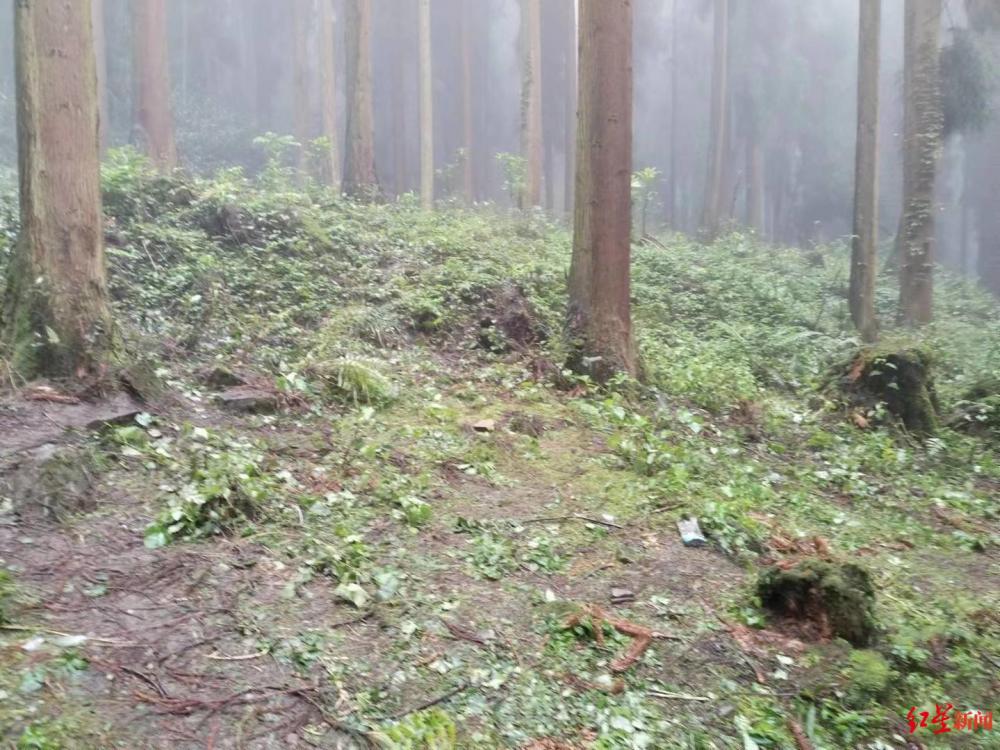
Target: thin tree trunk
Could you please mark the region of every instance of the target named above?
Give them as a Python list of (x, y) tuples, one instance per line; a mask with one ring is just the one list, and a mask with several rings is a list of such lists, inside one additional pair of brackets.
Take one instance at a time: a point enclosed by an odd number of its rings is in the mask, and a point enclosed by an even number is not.
[(407, 192), (409, 185), (409, 168), (405, 76), (409, 57), (407, 44), (411, 38), (408, 33), (412, 27), (404, 9), (411, 6), (402, 3), (394, 7), (395, 17), (394, 33), (396, 49), (391, 61), (390, 76), (393, 138), (392, 140), (393, 178), (395, 193), (397, 197)]
[(750, 116), (747, 139), (747, 199), (747, 220), (749, 228), (762, 238), (765, 234), (765, 158), (763, 146), (761, 142), (756, 112)]
[(632, 0), (580, 0), (580, 114), (577, 141), (577, 168), (574, 241), (569, 283), (570, 295), (568, 329), (576, 354), (570, 364), (602, 381), (619, 371), (635, 375), (637, 368), (630, 318), (630, 240), (632, 137)]
[(341, 185), (341, 170), (339, 154), (339, 140), (337, 126), (336, 69), (335, 19), (334, 15), (333, 0), (320, 0), (321, 87), (323, 136), (328, 140), (326, 172), (327, 183), (338, 193)]
[(850, 309), (854, 323), (865, 342), (874, 342), (879, 334), (875, 312), (874, 299), (877, 264), (878, 198), (879, 111), (881, 8), (881, 0), (860, 0), (859, 62), (858, 67), (858, 107), (853, 238), (849, 298)]
[(347, 18), (347, 62), (348, 84), (347, 143), (345, 177), (345, 189), (348, 194), (368, 198), (374, 197), (379, 191), (375, 167), (372, 80), (372, 70), (370, 44), (371, 22), (371, 0), (346, 0)]
[(431, 24), (431, 0), (419, 0), (418, 37), (419, 50), (420, 100), (420, 188), (421, 204), (424, 210), (432, 210), (434, 202), (434, 155), (433, 82)]
[(136, 123), (145, 152), (158, 168), (167, 171), (177, 167), (177, 153), (171, 104), (171, 92), (167, 37), (166, 0), (134, 0), (133, 9), (136, 97)]
[(106, 150), (108, 143), (109, 114), (107, 80), (108, 76), (104, 5), (104, 0), (92, 0), (93, 43), (95, 52), (99, 115), (99, 141), (102, 155)]
[(565, 165), (564, 208), (567, 215), (572, 213), (574, 204), (576, 139), (577, 117), (578, 64), (577, 60), (579, 39), (577, 29), (577, 0), (565, 0), (567, 19), (566, 28), (567, 32), (565, 70), (567, 82), (567, 94), (565, 100)]
[(472, 73), (473, 52), (468, 3), (459, 0), (459, 13), (462, 77), (462, 107), (463, 151), (462, 172), (463, 194), (466, 204), (470, 205), (476, 200), (476, 190), (474, 172), (475, 134), (474, 123)]
[(712, 80), (712, 100), (709, 156), (702, 224), (702, 231), (708, 239), (713, 239), (719, 235), (724, 201), (724, 189), (726, 144), (728, 93), (728, 0), (714, 0), (714, 50)]
[(940, 29), (942, 8), (941, 0), (906, 0), (906, 64), (910, 95), (906, 116), (904, 143), (908, 176), (904, 200), (901, 237), (899, 316), (903, 325), (914, 326), (931, 322), (933, 315), (933, 277), (935, 230), (935, 181), (943, 127), (940, 81)]
[(304, 178), (309, 170), (309, 148), (311, 139), (309, 111), (310, 100), (308, 60), (308, 43), (310, 20), (312, 5), (311, 0), (292, 0), (293, 109), (293, 122), (294, 134), (299, 146), (299, 168), (300, 178)]
[(679, 130), (679, 36), (679, 0), (673, 0), (671, 43), (671, 79), (670, 118), (670, 172), (667, 182), (667, 194), (665, 199), (668, 223), (672, 230), (677, 230), (677, 201)]
[(257, 79), (258, 67), (256, 62), (257, 50), (255, 45), (253, 19), (254, 6), (244, 1), (239, 4), (239, 25), (238, 29), (240, 62), (239, 80), (241, 87), (243, 100), (242, 105), (242, 111), (246, 113), (256, 126), (258, 118), (258, 103), (259, 87)]
[(525, 160), (525, 183), (520, 203), (522, 208), (541, 205), (542, 192), (543, 158), (541, 70), (541, 21), (540, 0), (521, 0), (522, 89), (522, 109), (521, 138), (522, 155)]
[(10, 365), (22, 378), (100, 376), (107, 364), (111, 349), (112, 329), (105, 282), (99, 162), (97, 83), (90, 0), (36, 0), (15, 3), (18, 154), (21, 231), (8, 272), (8, 284), (3, 303), (4, 339), (10, 353)]

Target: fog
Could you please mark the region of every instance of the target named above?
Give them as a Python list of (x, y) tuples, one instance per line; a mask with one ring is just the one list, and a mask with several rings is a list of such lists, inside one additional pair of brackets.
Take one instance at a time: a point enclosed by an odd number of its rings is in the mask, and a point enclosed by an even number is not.
[[(764, 220), (760, 233), (773, 242), (800, 245), (836, 241), (851, 234), (856, 114), (858, 2), (851, 0), (731, 0), (729, 27), (729, 122), (726, 147), (725, 204), (730, 225), (747, 225), (749, 181), (762, 181)], [(252, 171), (260, 169), (265, 155), (252, 141), (263, 132), (294, 133), (293, 30), (287, 3), (276, 0), (171, 0), (169, 4), (169, 48), (178, 149), (184, 167), (201, 173), (238, 165)], [(650, 167), (658, 171), (650, 210), (653, 224), (696, 233), (704, 200), (712, 66), (712, 0), (637, 0), (635, 7), (635, 170)], [(433, 0), (432, 9), (434, 144), (437, 198), (453, 196), (463, 147), (461, 2), (465, 2), (471, 51), (474, 192), (478, 201), (509, 202), (498, 154), (519, 152), (521, 99), (520, 6), (519, 0)], [(371, 39), (377, 172), (382, 192), (392, 198), (419, 187), (417, 0), (374, 0)], [(975, 276), (997, 220), (992, 217), (999, 152), (993, 147), (1000, 129), (992, 116), (984, 125), (947, 136), (938, 175), (938, 260)], [(563, 215), (567, 204), (567, 35), (560, 3), (542, 0), (542, 83), (546, 208)], [(902, 2), (884, 2), (881, 55), (881, 234), (886, 242), (894, 237), (900, 214), (903, 38)], [(104, 0), (107, 47), (108, 146), (117, 147), (135, 142), (129, 0)], [(12, 3), (4, 3), (0, 17), (0, 162), (10, 184), (15, 157)], [(968, 26), (965, 1), (951, 0), (945, 4), (943, 45), (946, 49)], [(336, 57), (339, 131), (344, 136), (344, 66), (341, 54)], [(312, 88), (318, 86), (316, 28), (306, 41)], [(762, 175), (750, 175), (751, 132), (762, 154)], [(344, 28), (342, 0), (335, 0), (337, 47), (342, 53)], [(995, 54), (995, 31), (977, 34), (977, 48)], [(319, 105), (308, 112), (311, 132), (320, 135)]]

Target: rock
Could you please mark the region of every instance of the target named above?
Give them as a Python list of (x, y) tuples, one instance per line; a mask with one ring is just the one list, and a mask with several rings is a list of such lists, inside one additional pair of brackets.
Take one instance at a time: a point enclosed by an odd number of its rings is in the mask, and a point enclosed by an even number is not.
[(610, 592), (610, 601), (614, 604), (623, 604), (635, 601), (636, 596), (634, 592), (629, 589), (621, 587), (613, 587)]
[(200, 375), (200, 381), (209, 387), (217, 390), (245, 386), (247, 385), (247, 380), (233, 371), (221, 366), (216, 366), (203, 371)]
[(537, 415), (515, 412), (510, 414), (507, 423), (507, 427), (513, 432), (535, 438), (541, 437), (547, 431), (547, 425), (545, 420)]
[(71, 514), (93, 510), (96, 506), (93, 495), (94, 477), (97, 461), (95, 453), (84, 445), (48, 443), (20, 452), (14, 462), (9, 463), (0, 475), (0, 495), (12, 499), (14, 512), (23, 515), (38, 513), (49, 519), (59, 520)]
[(117, 392), (97, 401), (80, 401), (76, 403), (59, 403), (29, 400), (17, 397), (0, 404), (0, 435), (4, 436), (0, 444), (0, 458), (16, 455), (21, 452), (50, 443), (59, 443), (68, 430), (98, 430), (110, 424), (129, 424), (144, 408), (128, 393)]
[(496, 427), (496, 421), (492, 419), (483, 419), (473, 424), (474, 431), (481, 433), (491, 433), (495, 431)]
[(251, 414), (273, 414), (279, 410), (279, 401), (276, 394), (265, 390), (246, 387), (237, 387), (225, 391), (216, 395), (215, 399), (224, 410), (234, 413)]
[(838, 563), (812, 558), (806, 558), (790, 567), (773, 566), (764, 571), (758, 580), (757, 592), (764, 607), (777, 616), (810, 623), (818, 627), (822, 637), (841, 637), (860, 649), (866, 647), (875, 641), (877, 629), (874, 613), (875, 593), (868, 571), (853, 563)]

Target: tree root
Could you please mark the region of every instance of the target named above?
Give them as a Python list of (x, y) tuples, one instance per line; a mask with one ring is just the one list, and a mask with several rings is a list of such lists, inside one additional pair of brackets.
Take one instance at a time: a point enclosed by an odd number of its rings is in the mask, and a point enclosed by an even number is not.
[(565, 623), (565, 627), (570, 629), (582, 624), (589, 618), (589, 623), (595, 639), (600, 646), (604, 645), (603, 627), (605, 623), (624, 635), (632, 637), (633, 641), (626, 652), (611, 662), (610, 669), (614, 672), (625, 672), (639, 661), (654, 639), (666, 639), (674, 637), (653, 630), (649, 628), (611, 615), (597, 605), (585, 605), (580, 611), (571, 615)]

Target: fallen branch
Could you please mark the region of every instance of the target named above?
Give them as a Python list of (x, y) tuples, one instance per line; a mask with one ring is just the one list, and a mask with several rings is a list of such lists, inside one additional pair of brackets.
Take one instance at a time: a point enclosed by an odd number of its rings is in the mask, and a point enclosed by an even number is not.
[(809, 739), (801, 725), (794, 718), (789, 718), (786, 723), (789, 730), (793, 737), (798, 750), (814, 750), (814, 746)]
[(0, 630), (35, 633), (67, 638), (84, 637), (87, 641), (117, 647), (136, 647), (135, 643), (81, 634), (72, 634), (36, 626), (11, 624), (0, 625)]
[(257, 653), (233, 656), (227, 656), (216, 653), (210, 654), (206, 657), (209, 659), (219, 661), (246, 661), (256, 659), (267, 655), (270, 651), (269, 649), (265, 649)]
[(471, 687), (471, 683), (463, 683), (450, 691), (435, 698), (426, 701), (415, 706), (395, 714), (391, 716), (391, 720), (398, 721), (411, 714), (419, 712), (443, 703), (449, 700), (459, 694), (467, 690)]
[(542, 517), (523, 519), (517, 522), (524, 524), (539, 523), (553, 523), (571, 521), (580, 521), (618, 530), (622, 530), (626, 527), (615, 523), (578, 514), (564, 516)]
[(704, 696), (688, 695), (690, 694), (668, 692), (664, 691), (650, 690), (647, 694), (651, 697), (666, 700), (671, 700), (695, 702), (712, 702), (711, 698)]

